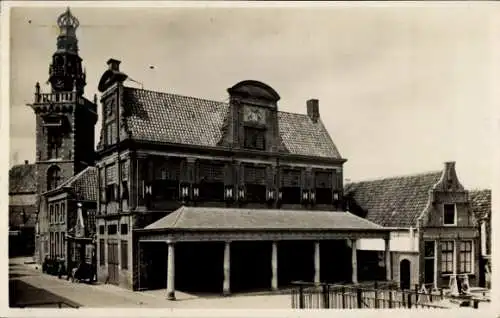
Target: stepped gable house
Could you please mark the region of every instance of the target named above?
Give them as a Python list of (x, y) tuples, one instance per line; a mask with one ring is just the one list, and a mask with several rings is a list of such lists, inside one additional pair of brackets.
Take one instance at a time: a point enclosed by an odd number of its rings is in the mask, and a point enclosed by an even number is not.
[[(372, 222), (391, 230), (390, 248), (393, 280), (400, 282), (401, 287), (406, 288), (412, 287), (416, 284), (425, 284), (428, 288), (448, 286), (450, 275), (455, 274), (468, 274), (470, 286), (477, 286), (482, 269), (480, 265), (480, 236), (469, 193), (461, 184), (457, 176), (454, 162), (446, 162), (443, 171), (345, 184), (345, 197), (351, 212), (363, 217)], [(371, 239), (362, 239), (359, 245), (361, 260), (372, 259), (383, 250), (383, 242)], [(360, 277), (366, 273), (361, 269)]]
[(120, 61), (110, 59), (100, 82), (103, 124), (98, 149), (99, 202), (96, 219), (98, 246), (98, 279), (134, 289), (168, 288), (169, 297), (174, 299), (174, 288), (187, 290), (193, 288), (224, 292), (252, 288), (276, 288), (293, 280), (322, 281), (357, 280), (356, 240), (365, 237), (387, 238), (389, 233), (380, 226), (341, 210), (343, 160), (321, 120), (318, 100), (308, 100), (305, 106), (307, 114), (286, 113), (278, 110), (279, 95), (274, 89), (259, 81), (243, 81), (228, 89), (229, 99), (227, 103), (134, 88), (123, 85), (128, 76), (119, 69)]

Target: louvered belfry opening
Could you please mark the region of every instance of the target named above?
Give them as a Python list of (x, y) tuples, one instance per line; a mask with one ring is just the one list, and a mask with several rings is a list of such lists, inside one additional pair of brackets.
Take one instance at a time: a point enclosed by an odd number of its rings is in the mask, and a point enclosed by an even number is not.
[(282, 204), (301, 204), (301, 174), (300, 170), (296, 169), (283, 169), (282, 178), (282, 186), (281, 190), (282, 194)]
[(201, 161), (198, 165), (200, 182), (199, 183), (199, 199), (202, 201), (224, 201), (224, 164), (220, 163), (205, 161)]
[(266, 198), (266, 171), (265, 167), (259, 167), (248, 165), (244, 166), (244, 180), (246, 192), (246, 201), (260, 203), (265, 202)]

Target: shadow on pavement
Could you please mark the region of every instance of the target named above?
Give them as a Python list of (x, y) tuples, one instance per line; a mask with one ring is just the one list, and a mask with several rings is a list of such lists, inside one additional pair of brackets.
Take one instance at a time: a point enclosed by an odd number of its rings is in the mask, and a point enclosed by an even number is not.
[(14, 279), (9, 281), (9, 307), (15, 307), (19, 308), (30, 307), (75, 308), (81, 307), (81, 305), (68, 299), (39, 288), (33, 286), (20, 280)]

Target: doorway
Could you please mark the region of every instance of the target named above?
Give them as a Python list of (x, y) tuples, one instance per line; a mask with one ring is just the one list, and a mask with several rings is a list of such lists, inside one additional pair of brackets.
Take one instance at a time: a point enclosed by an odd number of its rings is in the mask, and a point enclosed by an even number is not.
[(409, 289), (410, 289), (411, 268), (411, 264), (409, 260), (405, 259), (400, 262), (400, 288), (404, 290)]

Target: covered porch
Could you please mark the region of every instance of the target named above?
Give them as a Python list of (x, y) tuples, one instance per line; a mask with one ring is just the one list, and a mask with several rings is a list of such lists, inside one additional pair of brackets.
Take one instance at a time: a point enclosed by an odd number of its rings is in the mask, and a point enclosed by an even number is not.
[(358, 283), (357, 241), (362, 238), (380, 238), (386, 241), (386, 264), (387, 280), (391, 277), (389, 262), (389, 231), (375, 224), (347, 212), (275, 210), (260, 210), (225, 208), (181, 207), (181, 208), (145, 228), (133, 231), (138, 239), (137, 259), (140, 264), (136, 265), (139, 289), (167, 288), (167, 299), (175, 300), (175, 290), (220, 293), (228, 296), (231, 292), (273, 290), (289, 287), (293, 281)]

